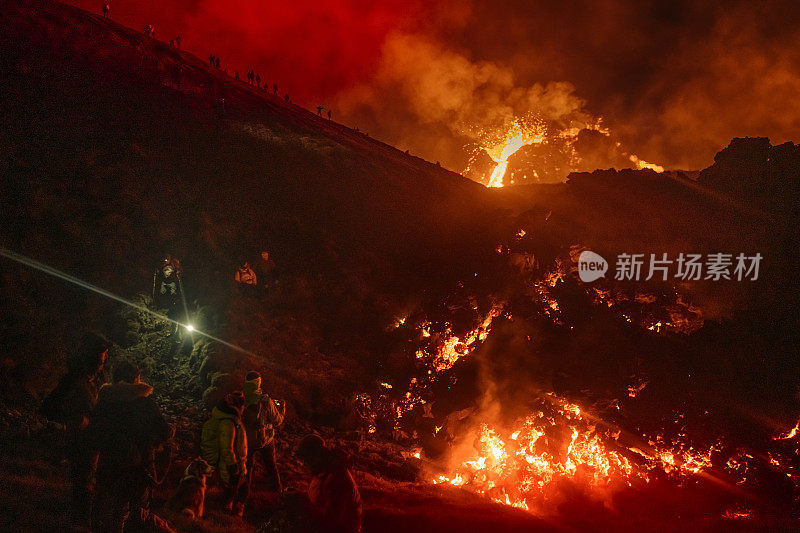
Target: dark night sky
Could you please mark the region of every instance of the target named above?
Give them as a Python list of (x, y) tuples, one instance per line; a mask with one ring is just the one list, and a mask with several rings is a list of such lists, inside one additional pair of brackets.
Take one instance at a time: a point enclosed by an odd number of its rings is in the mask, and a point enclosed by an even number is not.
[[(438, 2), (391, 0), (295, 0), (291, 2), (244, 0), (173, 0), (166, 2), (112, 0), (112, 17), (137, 29), (152, 21), (161, 40), (182, 34), (184, 48), (204, 57), (214, 50), (231, 71), (245, 72), (251, 66), (306, 106), (329, 105), (340, 122), (356, 125), (378, 138), (459, 170), (464, 162), (465, 127), (478, 127), (533, 110), (574, 124), (600, 117), (619, 141), (642, 158), (676, 168), (701, 168), (711, 163), (713, 155), (734, 136), (770, 136), (774, 143), (800, 139), (800, 5), (793, 1), (723, 2), (603, 0), (572, 2), (445, 0)], [(70, 0), (73, 4), (99, 13), (103, 0)]]

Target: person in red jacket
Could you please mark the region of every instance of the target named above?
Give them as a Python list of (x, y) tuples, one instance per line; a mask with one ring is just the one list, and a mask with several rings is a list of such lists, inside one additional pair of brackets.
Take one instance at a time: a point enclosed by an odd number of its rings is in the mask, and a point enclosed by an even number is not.
[(361, 527), (362, 504), (360, 494), (353, 478), (340, 454), (326, 446), (322, 438), (317, 435), (308, 435), (302, 439), (298, 446), (296, 454), (305, 464), (313, 476), (309, 484), (308, 495), (310, 501), (320, 514), (326, 533), (360, 533)]

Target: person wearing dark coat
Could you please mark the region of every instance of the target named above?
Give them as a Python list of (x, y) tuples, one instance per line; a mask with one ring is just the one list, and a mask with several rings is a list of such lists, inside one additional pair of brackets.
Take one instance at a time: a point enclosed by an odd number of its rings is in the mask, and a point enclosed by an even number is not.
[(98, 389), (105, 377), (104, 370), (111, 344), (106, 338), (94, 333), (87, 333), (82, 337), (77, 354), (67, 360), (67, 372), (60, 380), (57, 386), (44, 401), (39, 412), (46, 418), (65, 425), (66, 431), (66, 454), (72, 486), (72, 495), (73, 517), (79, 524), (88, 521), (91, 502), (90, 482), (94, 456), (87, 448), (87, 430), (90, 414), (98, 399)]
[(181, 280), (182, 270), (180, 261), (168, 254), (162, 264), (154, 273), (153, 291), (152, 294), (154, 304), (157, 309), (167, 309), (169, 318), (177, 318), (178, 305), (182, 297), (182, 284)]
[(90, 443), (99, 453), (95, 502), (93, 510), (93, 530), (122, 532), (128, 524), (134, 526), (143, 524), (149, 515), (149, 501), (153, 483), (154, 449), (171, 438), (171, 429), (160, 409), (151, 396), (153, 391), (152, 386), (142, 382), (139, 368), (133, 363), (123, 360), (116, 365), (113, 375), (113, 383), (105, 385), (99, 391), (97, 405), (93, 413), (88, 429)]
[(247, 483), (252, 486), (253, 476), (256, 456), (260, 456), (270, 491), (280, 493), (283, 489), (276, 461), (275, 429), (282, 425), (285, 414), (285, 404), (276, 402), (267, 394), (261, 390), (261, 375), (255, 371), (251, 371), (246, 375), (243, 390), (245, 401), (245, 408), (243, 412), (242, 419), (247, 436), (247, 447), (248, 451), (246, 465), (248, 478)]
[(296, 453), (313, 475), (308, 488), (308, 498), (321, 517), (321, 522), (326, 533), (360, 533), (361, 529), (362, 504), (359, 491), (343, 457), (335, 451), (327, 447), (323, 439), (317, 435), (306, 435), (299, 444)]

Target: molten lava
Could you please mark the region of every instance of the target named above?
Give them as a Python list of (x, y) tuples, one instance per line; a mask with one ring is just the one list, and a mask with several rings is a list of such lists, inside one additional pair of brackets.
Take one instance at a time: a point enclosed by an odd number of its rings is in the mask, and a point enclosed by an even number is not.
[[(468, 175), (472, 170), (472, 166), (484, 152), (496, 164), (486, 182), (486, 187), (502, 187), (506, 185), (506, 175), (511, 157), (524, 147), (534, 145), (549, 145), (550, 154), (539, 160), (544, 167), (530, 169), (537, 180), (562, 172), (561, 180), (566, 178), (568, 172), (580, 170), (582, 158), (575, 148), (581, 131), (590, 130), (598, 132), (606, 137), (611, 137), (611, 131), (603, 126), (602, 119), (590, 120), (569, 127), (545, 122), (534, 115), (528, 115), (523, 118), (515, 118), (501, 127), (493, 130), (483, 130), (476, 136), (480, 139), (471, 157), (470, 162), (463, 174)], [(636, 155), (625, 151), (620, 142), (616, 143), (618, 156), (631, 162), (634, 169), (649, 169), (661, 174), (665, 170), (663, 166), (642, 160)]]
[(655, 164), (642, 160), (638, 157), (632, 153), (629, 158), (636, 166), (636, 168), (641, 170), (645, 169), (649, 169), (654, 171), (658, 173), (662, 173), (666, 170), (663, 166)]
[(621, 433), (583, 413), (580, 407), (550, 393), (540, 400), (539, 410), (521, 419), (510, 429), (502, 430), (487, 423), (481, 424), (476, 435), (467, 436), (455, 454), (455, 465), (448, 474), (435, 477), (432, 481), (463, 487), (501, 503), (527, 510), (542, 509), (557, 496), (565, 482), (582, 486), (600, 496), (606, 491), (649, 482), (651, 471), (656, 469), (680, 480), (711, 467), (711, 454), (716, 448), (698, 451), (678, 441), (666, 442), (662, 439), (650, 440), (648, 451), (624, 447), (616, 441)]
[(503, 180), (508, 164), (508, 159), (522, 147), (545, 142), (545, 129), (540, 123), (536, 122), (529, 124), (525, 124), (519, 120), (514, 120), (505, 135), (503, 140), (491, 147), (483, 147), (483, 149), (497, 164), (490, 177), (487, 187), (501, 187), (504, 185)]

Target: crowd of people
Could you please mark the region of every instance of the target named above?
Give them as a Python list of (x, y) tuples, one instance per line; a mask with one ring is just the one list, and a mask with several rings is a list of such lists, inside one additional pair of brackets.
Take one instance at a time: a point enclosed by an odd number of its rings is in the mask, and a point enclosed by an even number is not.
[[(151, 510), (152, 492), (156, 483), (156, 454), (161, 448), (169, 454), (173, 431), (153, 396), (153, 387), (143, 381), (139, 366), (123, 358), (114, 361), (110, 382), (106, 382), (106, 369), (111, 343), (95, 333), (86, 333), (75, 356), (69, 358), (67, 372), (41, 406), (40, 414), (64, 426), (66, 435), (66, 457), (69, 469), (73, 518), (77, 524), (88, 525), (91, 531), (171, 530), (168, 524)], [(213, 408), (200, 434), (200, 457), (213, 469), (222, 493), (222, 510), (236, 517), (242, 518), (251, 487), (255, 481), (256, 458), (262, 463), (267, 490), (279, 494), (284, 493), (278, 466), (275, 441), (277, 428), (282, 425), (286, 412), (285, 403), (271, 398), (262, 388), (258, 371), (247, 372), (241, 389), (228, 393)], [(358, 489), (343, 459), (315, 434), (301, 440), (295, 454), (309, 469), (311, 478), (302, 513), (292, 519), (314, 524), (317, 532), (355, 533), (361, 530), (361, 502)], [(286, 499), (297, 499), (300, 493), (289, 492)]]
[[(262, 85), (262, 78), (260, 74), (253, 69), (249, 69), (246, 74), (246, 79), (247, 83), (261, 89), (267, 94), (271, 93), (274, 97), (278, 95), (278, 85), (274, 82), (270, 85), (265, 79)], [(212, 53), (208, 55), (208, 64), (213, 68), (217, 70), (223, 70), (226, 75), (228, 70), (222, 68), (220, 59), (216, 54)], [(148, 23), (143, 28), (143, 33), (151, 38), (155, 38), (155, 28), (152, 23)], [(170, 47), (178, 51), (181, 51), (181, 37), (179, 35), (170, 41)], [(327, 118), (330, 121), (332, 117), (332, 113), (330, 109), (326, 109), (322, 106), (317, 106), (317, 115), (322, 117), (325, 109)], [(111, 7), (111, 3), (109, 2), (104, 4), (102, 10), (104, 18), (110, 19)], [(288, 104), (292, 103), (290, 95), (286, 92), (282, 99)], [(238, 71), (234, 71), (234, 79), (242, 81)]]

